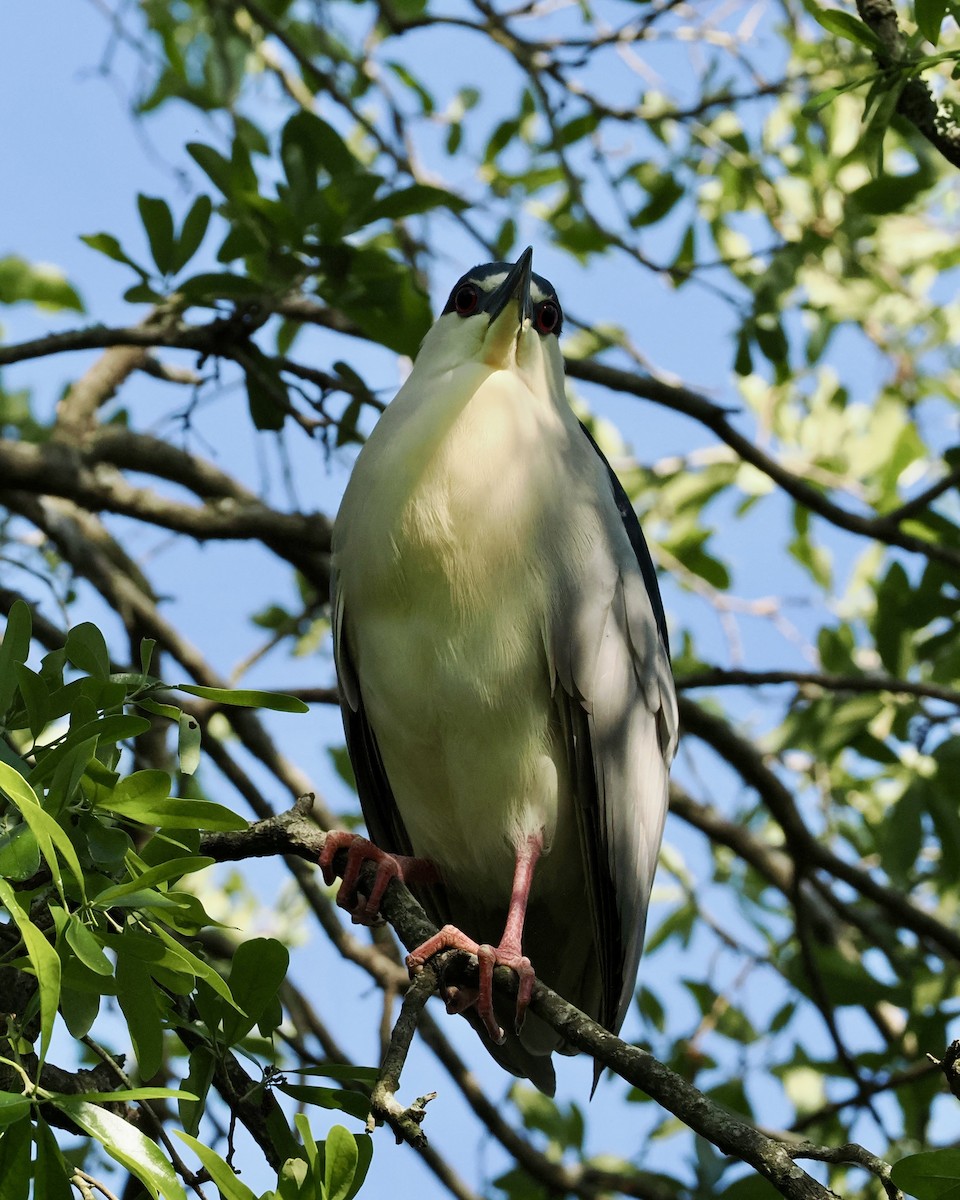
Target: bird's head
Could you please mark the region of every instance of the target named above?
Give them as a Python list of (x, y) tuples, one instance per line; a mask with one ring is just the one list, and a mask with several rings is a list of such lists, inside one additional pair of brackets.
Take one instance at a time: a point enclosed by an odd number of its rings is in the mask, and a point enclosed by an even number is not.
[(534, 389), (545, 381), (552, 392), (563, 395), (563, 363), (558, 342), (563, 320), (562, 309), (551, 282), (532, 271), (533, 250), (527, 247), (515, 264), (499, 262), (476, 266), (462, 276), (453, 287), (442, 313), (424, 340), (417, 358), (417, 368), (446, 372), (468, 363), (486, 366), (493, 370), (509, 370), (524, 376)]

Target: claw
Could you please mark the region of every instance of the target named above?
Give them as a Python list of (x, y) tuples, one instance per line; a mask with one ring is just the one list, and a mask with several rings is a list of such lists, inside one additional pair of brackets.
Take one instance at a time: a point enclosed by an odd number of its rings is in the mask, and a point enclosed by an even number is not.
[(476, 955), (479, 966), (479, 987), (475, 993), (473, 989), (449, 988), (445, 1000), (448, 1012), (462, 1012), (474, 1004), (488, 1034), (494, 1044), (503, 1045), (505, 1035), (496, 1018), (493, 1003), (493, 974), (496, 966), (505, 966), (517, 972), (519, 979), (515, 1024), (518, 1033), (522, 1026), (532, 994), (535, 977), (529, 958), (519, 953), (519, 948), (505, 938), (498, 947), (478, 944), (454, 926), (446, 925), (434, 936), (407, 956), (406, 962), (411, 975), (418, 973), (428, 959), (441, 950), (458, 949)]
[[(379, 914), (380, 903), (391, 881), (396, 878), (406, 882), (429, 882), (436, 879), (436, 870), (427, 860), (392, 854), (382, 850), (369, 840), (348, 832), (335, 830), (328, 832), (318, 860), (325, 882), (331, 886), (336, 877), (334, 858), (341, 849), (347, 849), (347, 862), (336, 898), (337, 905), (349, 912), (354, 923), (373, 927), (383, 922)], [(368, 897), (356, 894), (360, 872), (365, 861), (374, 861), (377, 871)]]

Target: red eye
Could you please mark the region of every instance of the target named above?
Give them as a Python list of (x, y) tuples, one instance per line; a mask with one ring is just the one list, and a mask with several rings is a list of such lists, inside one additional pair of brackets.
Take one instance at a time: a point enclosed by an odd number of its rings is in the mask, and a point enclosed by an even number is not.
[(453, 301), (455, 311), (461, 316), (468, 316), (476, 310), (479, 300), (479, 291), (473, 284), (465, 284), (456, 291)]
[(558, 306), (551, 301), (544, 301), (536, 311), (535, 320), (538, 332), (545, 335), (558, 332), (561, 321), (561, 314)]

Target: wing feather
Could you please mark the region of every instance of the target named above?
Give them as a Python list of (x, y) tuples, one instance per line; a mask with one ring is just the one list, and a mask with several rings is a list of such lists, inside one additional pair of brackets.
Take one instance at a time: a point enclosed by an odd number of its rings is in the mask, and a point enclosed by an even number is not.
[(573, 579), (566, 561), (561, 596), (548, 636), (557, 705), (575, 792), (582, 853), (588, 881), (602, 980), (602, 1024), (618, 1032), (631, 1001), (641, 949), (648, 901), (667, 807), (667, 772), (675, 750), (678, 725), (665, 619), (655, 571), (638, 522), (626, 494), (593, 438), (583, 429), (598, 458), (608, 490), (601, 497), (600, 514), (605, 536), (592, 543)]
[(353, 766), (361, 808), (370, 837), (382, 849), (394, 854), (413, 855), (412, 847), (389, 782), (375, 734), (366, 715), (358, 675), (350, 653), (342, 591), (339, 586), (339, 573), (333, 568), (331, 575), (332, 624), (334, 656), (340, 692), (340, 705), (349, 756)]

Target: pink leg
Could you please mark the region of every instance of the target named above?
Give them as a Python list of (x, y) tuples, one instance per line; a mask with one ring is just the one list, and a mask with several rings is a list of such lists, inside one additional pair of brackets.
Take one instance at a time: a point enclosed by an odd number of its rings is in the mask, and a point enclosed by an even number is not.
[[(347, 848), (347, 863), (336, 899), (337, 904), (351, 913), (354, 922), (370, 925), (377, 922), (380, 902), (391, 880), (397, 878), (406, 883), (436, 882), (439, 877), (433, 864), (424, 859), (387, 853), (365, 838), (343, 831), (331, 831), (327, 835), (318, 860), (326, 883), (331, 886), (336, 876), (332, 861), (339, 850)], [(369, 897), (358, 896), (356, 891), (361, 866), (368, 860), (376, 863), (376, 875)]]
[[(515, 970), (519, 977), (516, 1013), (516, 1029), (520, 1030), (532, 993), (535, 977), (530, 961), (522, 952), (522, 933), (534, 870), (542, 850), (542, 835), (532, 836), (517, 850), (512, 893), (503, 935), (498, 946), (479, 945), (454, 926), (446, 925), (435, 935), (408, 956), (406, 961), (411, 973), (416, 973), (431, 956), (444, 949), (460, 949), (477, 956), (479, 964), (479, 991), (476, 1001), (478, 1013), (493, 1041), (501, 1045), (505, 1037), (494, 1015), (493, 1002), (493, 972), (496, 965), (503, 965)], [(461, 1011), (471, 1003), (457, 995), (448, 1007), (453, 1011)]]

